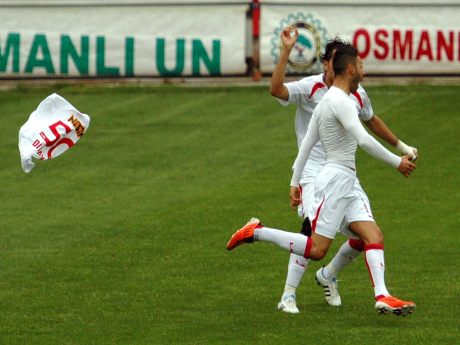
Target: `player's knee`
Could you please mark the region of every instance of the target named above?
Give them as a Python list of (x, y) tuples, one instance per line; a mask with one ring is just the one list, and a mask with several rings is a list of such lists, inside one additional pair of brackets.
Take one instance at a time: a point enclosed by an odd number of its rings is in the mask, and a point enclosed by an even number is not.
[(369, 235), (366, 241), (365, 240), (366, 244), (384, 244), (384, 238), (383, 233), (379, 230), (381, 229), (378, 229), (369, 234)]
[(328, 250), (328, 248), (320, 247), (313, 245), (311, 250), (310, 253), (309, 258), (313, 260), (319, 260), (323, 259), (326, 255)]
[(313, 252), (313, 250), (310, 254), (309, 259), (316, 261), (322, 260), (325, 257), (326, 253), (327, 252), (321, 251)]
[(375, 234), (375, 239), (374, 243), (382, 244), (383, 246), (384, 242), (384, 237), (383, 233), (379, 231), (379, 232)]
[(380, 244), (384, 245), (383, 244), (384, 240), (384, 236), (381, 230), (380, 231), (380, 227), (376, 224), (376, 228), (375, 226), (373, 233), (372, 231), (373, 241), (373, 243)]

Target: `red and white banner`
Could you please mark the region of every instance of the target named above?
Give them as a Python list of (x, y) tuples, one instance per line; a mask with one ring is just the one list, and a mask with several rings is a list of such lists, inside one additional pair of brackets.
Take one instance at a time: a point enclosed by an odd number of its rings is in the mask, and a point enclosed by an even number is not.
[(41, 160), (46, 160), (54, 158), (60, 155), (75, 145), (78, 141), (87, 131), (90, 121), (89, 116), (81, 113), (64, 98), (56, 94), (52, 94), (40, 103), (38, 107), (30, 116), (28, 120), (21, 128), (19, 132), (19, 148), (22, 168), (27, 173), (31, 171), (35, 165), (31, 159), (34, 158)]
[(370, 74), (460, 74), (460, 31), (458, 23), (460, 16), (460, 2), (449, 2), (441, 6), (434, 1), (421, 3), (402, 1), (390, 4), (381, 1), (357, 2), (352, 4), (347, 1), (341, 2), (308, 4), (303, 2), (283, 4), (280, 0), (280, 3), (262, 4), (261, 23), (261, 71), (267, 73), (272, 72), (279, 56), (279, 34), (283, 27), (294, 24), (299, 28), (300, 38), (292, 57), (293, 65), (297, 60), (300, 67), (305, 66), (304, 72), (317, 72), (322, 69), (318, 57), (328, 39), (337, 36), (349, 40), (357, 46), (360, 56), (364, 61), (365, 71)]

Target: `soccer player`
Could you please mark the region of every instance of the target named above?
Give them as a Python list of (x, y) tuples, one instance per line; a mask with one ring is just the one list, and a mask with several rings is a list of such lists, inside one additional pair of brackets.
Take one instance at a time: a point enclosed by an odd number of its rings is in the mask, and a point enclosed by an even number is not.
[[(284, 83), (286, 65), (292, 49), (296, 42), (298, 33), (294, 30), (294, 35), (290, 35), (292, 31), (289, 27), (282, 30), (281, 39), (283, 49), (278, 63), (272, 76), (271, 87), (271, 92), (279, 101), (282, 105), (297, 104), (295, 124), (297, 138), (299, 146), (306, 133), (314, 109), (332, 84), (334, 77), (331, 58), (334, 51), (340, 46), (350, 44), (338, 38), (329, 41), (321, 58), (324, 66), (324, 73), (304, 78), (298, 81), (288, 83)], [(338, 291), (337, 278), (338, 273), (356, 258), (364, 249), (364, 244), (362, 240), (351, 239), (344, 243), (330, 263), (316, 272), (316, 281), (324, 290), (327, 303), (333, 306), (341, 306), (341, 299)], [(404, 154), (409, 154), (414, 160), (418, 150), (407, 145), (400, 140), (373, 111), (370, 101), (364, 89), (360, 85), (357, 91), (349, 95), (354, 102), (358, 110), (359, 118), (378, 136), (397, 148)], [(291, 194), (291, 207), (298, 207), (298, 213), (301, 218), (306, 218), (305, 211), (308, 204), (307, 199), (311, 196), (313, 183), (326, 161), (325, 153), (320, 141), (314, 147), (301, 177), (300, 184), (302, 193), (299, 199)], [(300, 283), (308, 264), (308, 260), (301, 256), (291, 253), (283, 295), (278, 305), (279, 310), (290, 313), (299, 313), (296, 303), (296, 291)], [(372, 217), (371, 211), (368, 199), (357, 181), (355, 186), (356, 192), (361, 194), (363, 202), (360, 206), (363, 213), (367, 213)], [(341, 225), (341, 231), (347, 233), (349, 219), (345, 218)], [(302, 233), (306, 232), (303, 228)]]
[(384, 256), (383, 235), (380, 229), (369, 214), (363, 214), (359, 205), (363, 202), (355, 187), (357, 181), (355, 161), (356, 148), (358, 144), (367, 152), (394, 167), (407, 178), (415, 168), (410, 155), (399, 157), (390, 152), (366, 132), (358, 118), (358, 114), (355, 103), (350, 99), (350, 94), (356, 92), (363, 77), (363, 66), (356, 49), (349, 44), (337, 48), (333, 57), (333, 67), (335, 75), (333, 85), (315, 109), (305, 137), (302, 142), (294, 166), (294, 171), (291, 183), (291, 196), (300, 197), (300, 181), (302, 172), (315, 144), (320, 140), (326, 153), (326, 163), (314, 182), (312, 200), (308, 202), (307, 215), (311, 222), (307, 222), (311, 231), (311, 237), (266, 227), (257, 219), (253, 218), (246, 225), (236, 232), (227, 243), (227, 249), (231, 250), (242, 244), (255, 241), (272, 242), (287, 250), (308, 259), (321, 260), (326, 254), (341, 224), (346, 216), (350, 221), (349, 227), (354, 232), (348, 236), (364, 241), (365, 260), (373, 284), (376, 302), (375, 307), (380, 312), (406, 315), (414, 310), (415, 306), (413, 302), (400, 300), (390, 295), (384, 282)]

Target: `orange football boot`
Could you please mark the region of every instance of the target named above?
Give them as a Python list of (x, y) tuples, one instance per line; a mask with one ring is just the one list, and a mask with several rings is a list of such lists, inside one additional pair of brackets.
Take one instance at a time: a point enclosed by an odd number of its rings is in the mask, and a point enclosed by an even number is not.
[(246, 243), (252, 243), (254, 240), (254, 230), (262, 226), (260, 220), (256, 218), (251, 218), (251, 220), (244, 226), (233, 234), (226, 246), (227, 250), (231, 250), (240, 245)]
[(415, 303), (411, 301), (403, 301), (391, 296), (385, 296), (378, 299), (374, 307), (379, 311), (379, 314), (385, 314), (392, 313), (396, 315), (401, 315), (405, 316), (412, 313), (416, 307)]

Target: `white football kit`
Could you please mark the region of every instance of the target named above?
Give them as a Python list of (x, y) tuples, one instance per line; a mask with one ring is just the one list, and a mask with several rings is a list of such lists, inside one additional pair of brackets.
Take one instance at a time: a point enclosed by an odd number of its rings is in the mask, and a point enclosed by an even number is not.
[[(288, 102), (278, 99), (279, 103), (285, 106), (289, 104), (294, 104), (297, 106), (295, 119), (295, 129), (299, 148), (307, 132), (312, 115), (316, 107), (328, 90), (328, 88), (323, 80), (324, 74), (321, 74), (307, 77), (300, 80), (283, 84), (288, 88), (289, 96)], [(300, 179), (300, 185), (302, 190), (301, 203), (298, 208), (299, 217), (305, 218), (308, 206), (313, 202), (313, 186), (314, 182), (326, 163), (326, 154), (320, 140), (313, 147)], [(347, 214), (340, 227), (340, 231), (350, 238), (351, 233), (348, 230), (348, 224), (358, 218), (365, 218), (369, 220), (373, 220), (370, 204), (367, 196), (360, 185), (358, 180), (356, 180), (355, 190), (356, 194), (360, 196), (358, 201), (348, 210)], [(363, 87), (359, 86), (358, 91), (348, 97), (354, 101), (359, 117), (363, 121), (368, 121), (374, 116), (370, 100)]]
[(384, 148), (380, 143), (367, 133), (359, 120), (355, 102), (342, 90), (333, 86), (323, 98), (316, 108), (312, 116), (307, 133), (301, 144), (295, 163), (291, 186), (299, 186), (303, 170), (312, 149), (320, 139), (326, 154), (326, 164), (319, 174), (314, 184), (314, 201), (309, 203), (307, 214), (311, 221), (313, 231), (328, 238), (334, 238), (344, 219), (349, 222), (358, 221), (368, 221), (373, 219), (360, 211), (356, 213), (353, 209), (359, 210), (363, 208), (365, 203), (362, 199), (364, 191), (356, 191), (356, 185), (358, 181), (355, 171), (355, 152), (358, 144), (369, 153), (375, 157), (395, 167), (400, 164), (401, 158)]

